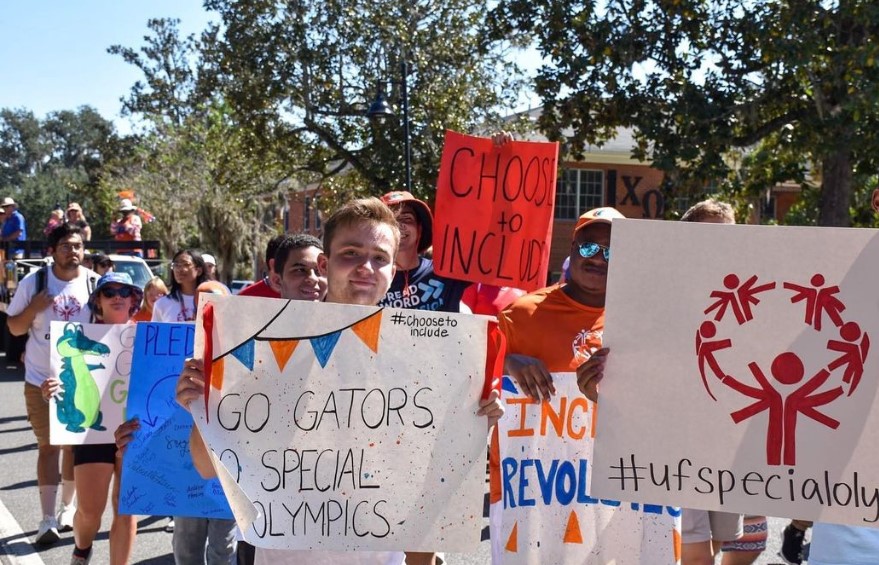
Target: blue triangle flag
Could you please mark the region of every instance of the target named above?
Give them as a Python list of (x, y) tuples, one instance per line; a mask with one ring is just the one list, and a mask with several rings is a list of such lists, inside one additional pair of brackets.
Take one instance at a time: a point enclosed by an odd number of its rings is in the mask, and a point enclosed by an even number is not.
[(341, 330), (327, 335), (309, 339), (317, 358), (322, 367), (324, 369), (341, 335)]
[(240, 345), (230, 353), (238, 360), (249, 370), (253, 371), (255, 352), (255, 343), (253, 339), (250, 339)]
[(509, 376), (504, 376), (502, 382), (502, 390), (510, 393), (515, 395), (519, 395), (519, 391)]

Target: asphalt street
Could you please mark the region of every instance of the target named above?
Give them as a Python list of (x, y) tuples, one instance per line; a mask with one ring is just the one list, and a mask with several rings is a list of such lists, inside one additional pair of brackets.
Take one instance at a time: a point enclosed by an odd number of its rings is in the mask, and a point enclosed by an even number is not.
[[(63, 533), (61, 541), (50, 547), (37, 547), (31, 544), (40, 517), (36, 479), (36, 445), (35, 438), (26, 419), (23, 395), (23, 370), (7, 366), (4, 354), (0, 353), (0, 397), (5, 401), (0, 404), (0, 562), (13, 565), (60, 565), (69, 563), (73, 545), (72, 533)], [(174, 564), (171, 549), (172, 535), (163, 531), (168, 518), (143, 516), (138, 521), (138, 535), (131, 564), (159, 565)], [(782, 563), (777, 556), (781, 532), (787, 520), (770, 519), (770, 546), (756, 563), (763, 565)], [(451, 565), (482, 565), (490, 563), (490, 543), (486, 540), (481, 543), (478, 552), (471, 554), (448, 554), (445, 561)], [(108, 510), (95, 543), (92, 564), (101, 565), (107, 562), (109, 517)]]

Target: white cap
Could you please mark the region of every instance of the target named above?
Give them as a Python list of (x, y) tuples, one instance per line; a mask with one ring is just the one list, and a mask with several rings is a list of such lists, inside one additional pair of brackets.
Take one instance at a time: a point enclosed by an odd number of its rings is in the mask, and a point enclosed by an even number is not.
[(202, 254), (202, 257), (205, 264), (210, 264), (215, 266), (217, 265), (216, 260), (213, 255), (205, 253), (206, 254)]

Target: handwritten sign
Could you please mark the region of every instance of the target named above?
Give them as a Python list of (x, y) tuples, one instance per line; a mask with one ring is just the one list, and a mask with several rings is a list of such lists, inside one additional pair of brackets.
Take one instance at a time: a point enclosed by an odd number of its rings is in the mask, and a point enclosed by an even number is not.
[(230, 519), (232, 514), (218, 479), (205, 481), (194, 468), (189, 449), (189, 438), (193, 423), (191, 414), (175, 402), (175, 391), (177, 380), (185, 359), (193, 354), (195, 327), (190, 323), (138, 323), (133, 350), (133, 367), (127, 409), (128, 417), (139, 417), (141, 426), (125, 452), (120, 493), (120, 512), (127, 514), (221, 518)]
[(512, 564), (545, 563), (575, 563), (599, 565), (621, 559), (626, 562), (673, 564), (679, 560), (680, 538), (680, 508), (600, 499), (589, 496), (592, 453), (596, 408), (578, 390), (575, 373), (558, 373), (553, 375), (558, 394), (549, 401), (539, 404), (522, 394), (509, 378), (505, 378), (503, 394), (507, 410), (499, 425), (501, 499), (492, 505), (494, 563)]
[[(593, 490), (602, 496), (674, 502), (691, 507), (864, 525), (879, 524), (879, 467), (875, 456), (879, 440), (879, 414), (876, 397), (879, 386), (879, 353), (871, 343), (879, 334), (877, 279), (879, 275), (879, 233), (873, 230), (716, 225), (623, 220), (613, 226), (614, 258), (609, 271), (605, 342), (611, 349), (602, 384)], [(644, 293), (644, 273), (649, 273), (651, 292)], [(667, 261), (670, 256), (697, 260)]]
[[(486, 419), (476, 416), (486, 368), (487, 321), (464, 315), (243, 297), (210, 296), (200, 315), (213, 319), (213, 328), (206, 336), (200, 319), (195, 351), (206, 346), (212, 360), (206, 405), (192, 406), (196, 423), (226, 472), (218, 472), (245, 538), (258, 547), (293, 549), (470, 551), (478, 546), (485, 475)], [(239, 490), (254, 504), (239, 504)]]
[(126, 403), (131, 366), (131, 355), (135, 329), (134, 324), (86, 324), (56, 321), (50, 325), (50, 357), (52, 374), (60, 380), (64, 391), (60, 398), (51, 399), (50, 422), (50, 440), (53, 445), (69, 445), (115, 443), (114, 431), (125, 419), (124, 407)]
[(534, 290), (545, 286), (549, 257), (557, 171), (558, 143), (512, 142), (497, 148), (490, 139), (474, 137), (447, 131), (438, 180), (435, 211), (436, 221), (433, 238), (435, 271), (441, 275), (469, 281)]

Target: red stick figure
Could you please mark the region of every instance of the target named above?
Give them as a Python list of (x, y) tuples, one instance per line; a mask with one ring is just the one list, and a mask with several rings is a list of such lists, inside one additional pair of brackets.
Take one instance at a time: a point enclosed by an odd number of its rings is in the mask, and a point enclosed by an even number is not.
[(826, 312), (828, 316), (838, 328), (843, 322), (840, 313), (845, 310), (844, 304), (834, 296), (840, 291), (838, 286), (823, 287), (825, 280), (822, 274), (814, 274), (810, 281), (812, 287), (801, 286), (793, 283), (784, 283), (784, 288), (796, 292), (791, 298), (791, 304), (804, 300), (806, 301), (805, 324), (813, 325), (816, 331), (820, 331), (822, 323), (822, 312)]
[(731, 347), (732, 343), (730, 339), (705, 341), (716, 336), (716, 325), (711, 321), (705, 321), (701, 325), (696, 335), (696, 351), (700, 373), (705, 388), (712, 400), (717, 400), (710, 390), (705, 373), (705, 363), (707, 363), (717, 379), (723, 380), (725, 374), (714, 357), (714, 353), (719, 350)]
[(758, 276), (754, 275), (743, 284), (739, 285), (739, 278), (734, 274), (728, 274), (724, 279), (723, 284), (729, 291), (713, 291), (710, 296), (718, 299), (703, 312), (707, 314), (716, 309), (718, 310), (713, 320), (721, 321), (729, 305), (739, 325), (743, 324), (752, 319), (751, 304), (755, 305), (760, 302), (756, 294), (775, 288), (777, 283), (773, 282), (753, 288)]
[[(758, 365), (752, 361), (748, 366), (761, 388), (746, 385), (728, 375), (722, 382), (744, 395), (757, 399), (756, 402), (730, 415), (737, 424), (768, 409), (768, 425), (766, 445), (767, 465), (781, 465), (783, 451), (784, 465), (795, 466), (796, 456), (796, 422), (800, 413), (832, 429), (836, 429), (839, 425), (838, 421), (820, 412), (816, 408), (831, 402), (843, 394), (843, 388), (839, 387), (816, 394), (811, 394), (825, 383), (830, 376), (830, 372), (823, 368), (804, 384), (784, 398), (767, 379)], [(772, 375), (780, 384), (791, 385), (801, 382), (805, 373), (802, 362), (795, 353), (786, 352), (776, 356), (771, 366)]]
[[(848, 393), (849, 397), (857, 387), (864, 372), (864, 364), (869, 351), (870, 344), (869, 337), (865, 332), (861, 338), (862, 333), (858, 324), (854, 322), (846, 322), (840, 329), (840, 335), (845, 341), (830, 340), (827, 345), (828, 349), (844, 353), (829, 364), (828, 368), (832, 371), (844, 365), (843, 382), (852, 384)], [(861, 337), (860, 344), (855, 343)]]

